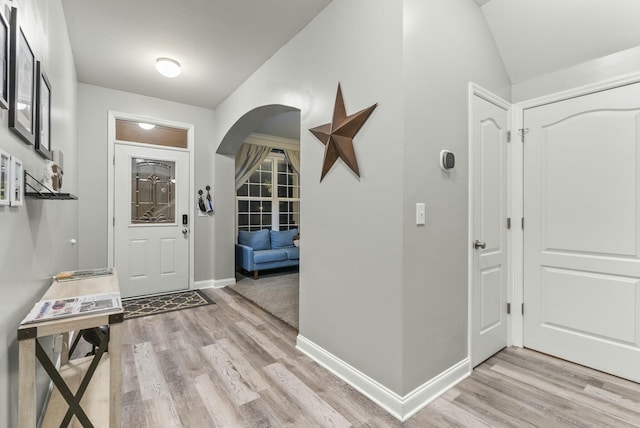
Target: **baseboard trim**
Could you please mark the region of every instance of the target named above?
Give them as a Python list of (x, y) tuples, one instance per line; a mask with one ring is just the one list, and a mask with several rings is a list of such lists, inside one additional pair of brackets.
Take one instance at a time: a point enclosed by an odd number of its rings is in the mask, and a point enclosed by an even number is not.
[(403, 421), (408, 419), (420, 410), (436, 399), (448, 390), (471, 375), (471, 368), (470, 359), (467, 357), (412, 391), (403, 397)]
[(311, 341), (298, 334), (297, 339), (296, 348), (359, 391), (396, 418), (402, 421), (402, 397), (394, 392), (322, 348)]
[(218, 280), (213, 279), (200, 281), (195, 281), (194, 285), (196, 289), (213, 288), (223, 288), (232, 285), (236, 285), (236, 278), (226, 278)]
[(404, 422), (425, 406), (438, 397), (447, 390), (469, 376), (471, 371), (469, 358), (466, 358), (404, 396), (399, 395), (304, 337), (298, 334), (296, 348), (363, 394), (388, 412), (397, 419)]

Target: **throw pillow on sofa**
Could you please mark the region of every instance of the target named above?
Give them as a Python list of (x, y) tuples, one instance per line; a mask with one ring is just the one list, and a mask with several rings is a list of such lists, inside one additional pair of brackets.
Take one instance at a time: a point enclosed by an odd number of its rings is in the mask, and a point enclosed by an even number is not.
[(270, 234), (268, 229), (264, 229), (257, 231), (253, 232), (243, 231), (239, 231), (238, 236), (238, 244), (250, 247), (255, 251), (262, 250), (266, 250), (271, 249)]
[(285, 231), (277, 231), (271, 230), (270, 233), (271, 241), (271, 245), (273, 249), (294, 247), (293, 239), (298, 233), (298, 229), (292, 229)]

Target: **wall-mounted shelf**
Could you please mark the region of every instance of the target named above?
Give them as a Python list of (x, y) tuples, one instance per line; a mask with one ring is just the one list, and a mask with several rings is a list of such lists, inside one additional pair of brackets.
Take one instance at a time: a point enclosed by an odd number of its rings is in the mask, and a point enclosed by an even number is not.
[[(65, 193), (55, 192), (45, 185), (42, 182), (31, 175), (25, 170), (24, 173), (24, 180), (25, 188), (29, 188), (34, 191), (29, 192), (25, 192), (25, 197), (38, 199), (53, 200), (78, 200), (77, 196), (69, 193)], [(38, 184), (34, 185), (29, 182), (29, 180)], [(38, 190), (37, 186), (42, 187), (42, 190)]]
[(39, 199), (54, 200), (78, 200), (77, 196), (69, 193), (54, 193), (30, 192), (26, 192), (24, 197), (31, 198)]

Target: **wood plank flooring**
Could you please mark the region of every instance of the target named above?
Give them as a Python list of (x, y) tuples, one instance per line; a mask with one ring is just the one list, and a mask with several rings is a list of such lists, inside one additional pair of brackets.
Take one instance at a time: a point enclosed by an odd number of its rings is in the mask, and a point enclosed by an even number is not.
[(399, 422), (362, 395), (295, 349), (296, 331), (235, 293), (223, 290), (205, 290), (217, 304), (124, 321), (123, 338), (123, 427), (226, 427), (353, 427), (357, 428), (418, 427), (640, 427), (640, 385), (528, 350), (513, 348), (504, 350), (476, 368), (472, 375), (404, 423)]

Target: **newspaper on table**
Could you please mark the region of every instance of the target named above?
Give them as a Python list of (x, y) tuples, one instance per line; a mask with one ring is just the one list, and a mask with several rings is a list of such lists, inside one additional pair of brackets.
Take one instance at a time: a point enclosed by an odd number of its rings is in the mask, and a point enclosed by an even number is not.
[(106, 293), (64, 298), (60, 299), (44, 300), (36, 303), (30, 312), (22, 322), (24, 324), (58, 319), (89, 314), (94, 313), (122, 309), (120, 293), (114, 292), (110, 293)]

